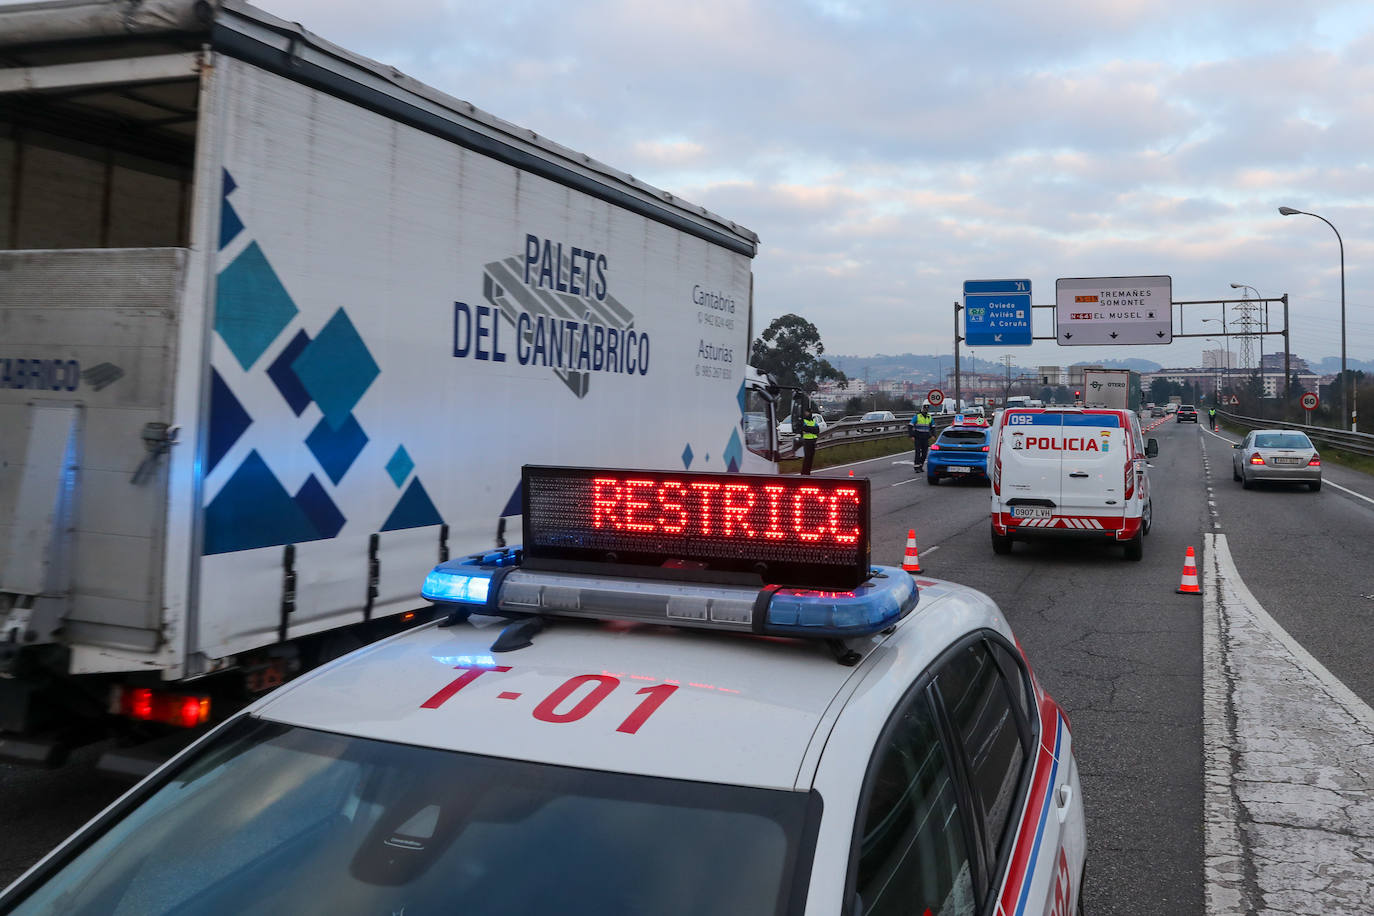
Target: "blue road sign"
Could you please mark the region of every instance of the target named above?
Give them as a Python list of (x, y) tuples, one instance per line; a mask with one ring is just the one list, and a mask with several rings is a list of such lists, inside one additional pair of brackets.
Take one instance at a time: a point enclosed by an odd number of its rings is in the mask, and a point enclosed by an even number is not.
[(1032, 321), (1031, 284), (1029, 280), (979, 280), (964, 282), (965, 330), (965, 341), (969, 347), (986, 346), (1030, 346), (1032, 342)]

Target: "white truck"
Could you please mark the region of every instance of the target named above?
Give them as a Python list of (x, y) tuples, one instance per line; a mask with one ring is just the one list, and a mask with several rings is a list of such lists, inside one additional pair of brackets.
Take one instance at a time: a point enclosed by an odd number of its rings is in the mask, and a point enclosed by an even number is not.
[(1119, 369), (1083, 369), (1082, 405), (1091, 408), (1104, 408), (1126, 410), (1138, 410), (1140, 405), (1140, 391), (1139, 374), (1131, 370)]
[(0, 757), (55, 763), (67, 747), (130, 720), (191, 726), (221, 717), (255, 693), (429, 612), (418, 587), (437, 560), (504, 545), (508, 521), (518, 529), (524, 463), (762, 472), (776, 470), (776, 418), (767, 382), (746, 368), (751, 336), (753, 232), (236, 0), (60, 0), (0, 8), (0, 559)]

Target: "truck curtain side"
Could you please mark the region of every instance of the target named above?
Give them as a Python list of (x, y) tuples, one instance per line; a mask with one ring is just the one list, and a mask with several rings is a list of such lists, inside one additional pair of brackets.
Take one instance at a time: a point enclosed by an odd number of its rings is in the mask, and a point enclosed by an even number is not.
[[(0, 423), (25, 433), (0, 437), (0, 623), (12, 632), (0, 661), (12, 673), (38, 657), (71, 673), (143, 671), (173, 679), (212, 671), (244, 653), (416, 609), (422, 577), (437, 559), (516, 540), (522, 463), (762, 471), (773, 467), (772, 418), (764, 389), (746, 378), (756, 236), (738, 226), (347, 52), (244, 4), (161, 1), (144, 6), (145, 19), (110, 18), (115, 3), (56, 2), (0, 11), (0, 33), (16, 40), (0, 79), (0, 207), (7, 212), (0, 263)], [(0, 730), (29, 724), (21, 700)], [(105, 54), (73, 65), (70, 43)]]

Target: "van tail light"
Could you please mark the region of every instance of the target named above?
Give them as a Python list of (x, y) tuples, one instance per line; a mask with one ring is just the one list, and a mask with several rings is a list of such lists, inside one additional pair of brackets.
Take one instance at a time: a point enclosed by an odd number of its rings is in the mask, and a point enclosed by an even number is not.
[(1257, 452), (1251, 455), (1248, 462), (1252, 465), (1263, 465), (1266, 463), (1264, 458)]
[(195, 727), (208, 722), (212, 703), (209, 696), (163, 692), (144, 687), (117, 686), (113, 688), (111, 700), (111, 712), (139, 721), (155, 722), (185, 728)]
[(1123, 485), (1124, 495), (1126, 499), (1132, 498), (1134, 494), (1135, 478), (1135, 464), (1133, 460), (1126, 460), (1124, 468), (1124, 476)]
[(1309, 467), (1316, 466), (1318, 467), (1321, 466), (1321, 460), (1319, 454), (1314, 454), (1309, 461), (1308, 464)]

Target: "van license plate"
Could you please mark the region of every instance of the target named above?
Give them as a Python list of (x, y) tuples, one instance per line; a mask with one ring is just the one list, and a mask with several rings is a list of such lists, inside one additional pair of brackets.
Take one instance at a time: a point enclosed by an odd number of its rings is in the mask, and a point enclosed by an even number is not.
[(968, 474), (972, 472), (972, 467), (968, 466), (949, 466), (948, 471), (953, 474)]
[(1012, 507), (1011, 514), (1013, 518), (1050, 518), (1053, 514), (1053, 510), (1048, 507), (1031, 506), (1029, 507)]

